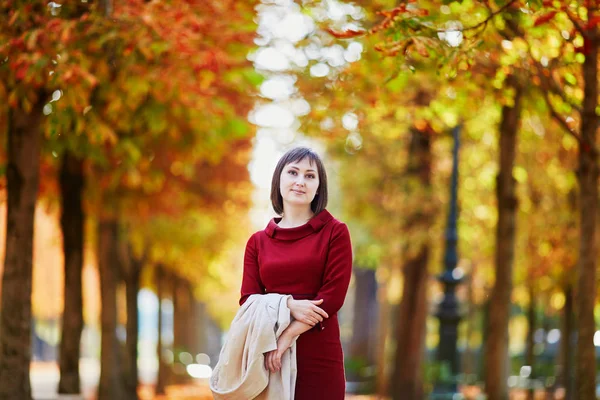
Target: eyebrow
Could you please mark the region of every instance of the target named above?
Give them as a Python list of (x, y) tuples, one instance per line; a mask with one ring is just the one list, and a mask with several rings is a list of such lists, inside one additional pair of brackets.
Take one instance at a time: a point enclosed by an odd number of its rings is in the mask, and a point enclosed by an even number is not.
[[(315, 170), (311, 169), (307, 169), (306, 172), (316, 172)], [(301, 170), (298, 167), (294, 166), (290, 166), (290, 167), (295, 169), (297, 170)]]

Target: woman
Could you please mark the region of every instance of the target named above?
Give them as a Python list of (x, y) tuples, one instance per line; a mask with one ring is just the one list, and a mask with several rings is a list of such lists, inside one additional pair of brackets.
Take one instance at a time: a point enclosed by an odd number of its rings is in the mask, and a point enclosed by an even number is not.
[(297, 376), (295, 392), (295, 400), (343, 400), (345, 391), (345, 376), (337, 313), (344, 301), (351, 275), (352, 255), (350, 236), (346, 225), (336, 219), (325, 209), (328, 197), (326, 172), (319, 156), (310, 149), (301, 147), (290, 150), (279, 160), (272, 179), (271, 200), (274, 210), (281, 217), (272, 219), (264, 230), (257, 232), (250, 237), (246, 247), (240, 305), (251, 295), (271, 293), (290, 294), (293, 298), (288, 301), (288, 307), (294, 320), (277, 341), (277, 350), (267, 353), (265, 357), (265, 368), (274, 373), (281, 367), (281, 357), (297, 336)]

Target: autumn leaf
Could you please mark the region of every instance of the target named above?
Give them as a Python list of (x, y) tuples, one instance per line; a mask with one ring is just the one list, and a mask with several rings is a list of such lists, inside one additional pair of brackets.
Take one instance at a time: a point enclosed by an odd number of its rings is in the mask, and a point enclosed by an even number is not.
[(345, 39), (352, 38), (364, 35), (367, 31), (361, 30), (359, 31), (350, 29), (342, 32), (338, 32), (328, 27), (327, 32), (336, 38), (341, 39)]
[(591, 18), (589, 22), (587, 23), (586, 28), (587, 30), (591, 30), (597, 26), (600, 22), (600, 16), (596, 16), (592, 18)]
[(429, 53), (425, 45), (421, 39), (416, 37), (412, 39), (412, 41), (418, 54), (422, 56), (423, 57), (429, 57)]
[(551, 11), (537, 18), (534, 24), (536, 27), (544, 24), (552, 20), (557, 13), (557, 11), (553, 10), (555, 11)]

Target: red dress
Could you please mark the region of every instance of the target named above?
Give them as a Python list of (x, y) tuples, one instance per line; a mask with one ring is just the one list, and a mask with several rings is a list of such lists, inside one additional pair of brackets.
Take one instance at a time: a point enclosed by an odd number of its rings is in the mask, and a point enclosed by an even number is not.
[(327, 210), (323, 210), (305, 224), (294, 228), (280, 228), (277, 224), (282, 218), (273, 218), (264, 230), (257, 232), (250, 237), (246, 247), (240, 305), (251, 295), (269, 293), (290, 294), (296, 299), (323, 299), (321, 306), (330, 317), (301, 335), (297, 340), (297, 366), (298, 370), (295, 395), (295, 400), (343, 400), (345, 391), (345, 377), (342, 351), (337, 313), (343, 304), (351, 277), (352, 265), (352, 252), (349, 232), (346, 225), (333, 217)]

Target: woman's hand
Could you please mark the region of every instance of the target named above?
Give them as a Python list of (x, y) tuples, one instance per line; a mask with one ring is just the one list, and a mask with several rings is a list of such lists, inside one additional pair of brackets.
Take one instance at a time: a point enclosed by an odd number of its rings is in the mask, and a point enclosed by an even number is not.
[(291, 346), (292, 342), (292, 336), (284, 331), (280, 337), (277, 342), (277, 349), (266, 353), (265, 358), (265, 365), (266, 369), (273, 373), (279, 371), (281, 368), (281, 359), (286, 350)]
[(292, 316), (297, 320), (312, 326), (316, 325), (318, 322), (322, 322), (324, 318), (329, 318), (328, 314), (322, 309), (318, 305), (322, 304), (323, 300), (294, 300), (293, 298), (289, 298), (287, 304)]

